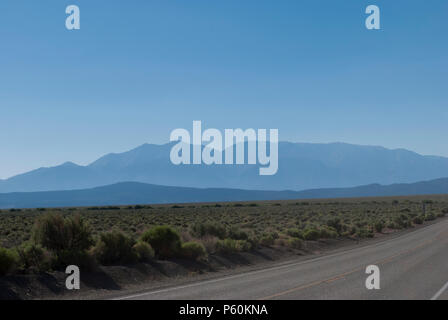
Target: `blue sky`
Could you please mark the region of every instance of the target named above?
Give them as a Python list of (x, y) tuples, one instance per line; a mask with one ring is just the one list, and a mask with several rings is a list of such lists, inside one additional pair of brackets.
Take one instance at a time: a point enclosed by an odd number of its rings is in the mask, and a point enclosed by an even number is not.
[[(0, 2), (0, 179), (35, 168), (59, 164), (69, 160), (84, 165), (107, 153), (125, 151), (144, 143), (165, 143), (174, 128), (191, 128), (193, 120), (202, 120), (204, 126), (216, 128), (278, 128), (281, 140), (304, 142), (343, 142), (409, 149), (422, 153), (447, 156), (448, 88), (446, 77), (448, 73), (448, 0), (419, 1), (344, 0), (268, 1), (260, 0), (120, 1), (80, 0), (16, 1), (9, 0)], [(366, 6), (373, 3), (381, 8), (382, 31), (368, 31), (364, 26)], [(81, 12), (81, 31), (65, 30), (65, 7), (71, 4), (79, 5)]]

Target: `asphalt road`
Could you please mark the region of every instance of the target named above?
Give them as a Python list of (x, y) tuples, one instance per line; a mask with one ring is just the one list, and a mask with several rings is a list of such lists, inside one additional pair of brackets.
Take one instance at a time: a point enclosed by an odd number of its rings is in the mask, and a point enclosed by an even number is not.
[[(388, 240), (349, 250), (323, 256), (305, 261), (272, 267), (267, 269), (221, 278), (127, 296), (118, 299), (150, 300), (165, 299), (207, 300), (258, 299), (412, 299), (428, 299), (448, 300), (448, 219), (439, 222)], [(368, 265), (377, 265), (380, 271), (380, 290), (367, 290), (365, 283), (367, 278), (366, 269)]]

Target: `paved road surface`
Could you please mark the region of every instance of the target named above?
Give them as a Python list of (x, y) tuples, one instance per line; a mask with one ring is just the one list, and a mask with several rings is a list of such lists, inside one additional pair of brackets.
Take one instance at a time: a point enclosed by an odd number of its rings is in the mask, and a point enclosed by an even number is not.
[[(309, 260), (242, 274), (175, 287), (127, 296), (119, 299), (197, 299), (206, 300), (253, 299), (441, 299), (448, 299), (448, 218), (439, 222), (400, 236), (366, 246)], [(365, 283), (367, 276), (365, 272), (368, 265), (377, 265), (380, 269), (380, 290), (366, 290)]]

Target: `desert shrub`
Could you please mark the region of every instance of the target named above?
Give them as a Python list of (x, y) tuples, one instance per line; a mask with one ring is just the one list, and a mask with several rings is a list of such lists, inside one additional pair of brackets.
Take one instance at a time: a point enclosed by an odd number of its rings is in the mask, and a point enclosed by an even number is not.
[(149, 261), (154, 258), (155, 254), (155, 253), (153, 249), (149, 243), (142, 241), (138, 241), (133, 247), (133, 249), (139, 261), (144, 262)]
[(34, 242), (56, 253), (63, 250), (87, 250), (93, 243), (90, 226), (78, 215), (65, 219), (61, 215), (51, 214), (47, 214), (37, 219), (32, 231), (32, 235)]
[(228, 237), (232, 239), (239, 240), (248, 240), (249, 238), (249, 234), (246, 232), (238, 228), (234, 227), (231, 227), (228, 233)]
[(393, 219), (395, 220), (389, 224), (389, 225), (391, 229), (395, 229), (399, 230), (400, 229), (404, 229), (405, 227), (405, 223), (401, 220), (397, 219)]
[(345, 231), (341, 233), (341, 237), (346, 238), (352, 235), (350, 231)]
[(213, 236), (206, 236), (202, 238), (199, 241), (202, 243), (206, 250), (209, 254), (217, 252), (216, 251), (216, 245), (218, 241), (218, 238)]
[(338, 233), (340, 233), (342, 230), (343, 226), (340, 218), (333, 218), (329, 220), (328, 219), (327, 223), (326, 223), (328, 227), (334, 228), (334, 230)]
[(79, 266), (89, 268), (93, 266), (93, 262), (87, 251), (94, 243), (90, 227), (81, 216), (77, 215), (64, 219), (61, 215), (55, 214), (46, 214), (37, 219), (32, 231), (32, 236), (33, 242), (51, 251), (55, 256), (53, 263), (56, 268), (61, 268), (71, 264), (75, 264)]
[(394, 222), (396, 226), (396, 229), (403, 229), (411, 227), (412, 225), (411, 221), (407, 215), (403, 214), (402, 214), (399, 216), (394, 218)]
[(279, 246), (287, 247), (289, 244), (289, 239), (283, 238), (279, 238), (274, 241), (274, 245)]
[(247, 251), (251, 251), (252, 247), (251, 243), (245, 240), (240, 240), (228, 239), (228, 238), (223, 240), (219, 240), (216, 245), (216, 250), (218, 253), (227, 254), (238, 252)]
[(237, 246), (236, 244), (237, 240), (229, 239), (225, 239), (223, 240), (219, 240), (216, 245), (216, 250), (218, 253), (227, 254), (237, 252)]
[(51, 268), (52, 262), (52, 258), (49, 252), (45, 250), (42, 246), (31, 242), (29, 243), (25, 243), (16, 249), (19, 257), (20, 267), (25, 270), (33, 272), (42, 272), (47, 271)]
[(265, 235), (261, 237), (260, 242), (259, 240), (260, 245), (269, 247), (270, 246), (274, 244), (275, 240), (272, 235)]
[(314, 229), (308, 229), (306, 230), (305, 230), (303, 235), (305, 240), (318, 240), (320, 236), (320, 232), (318, 230)]
[(253, 248), (253, 246), (251, 242), (246, 240), (236, 240), (237, 244), (237, 250), (242, 252), (251, 251)]
[(279, 239), (279, 237), (280, 237), (278, 232), (276, 231), (272, 231), (274, 232), (270, 232), (269, 234), (275, 241), (275, 239)]
[(37, 219), (33, 228), (32, 233), (32, 237), (35, 243), (39, 244), (48, 249), (56, 252), (61, 251), (68, 248), (69, 244), (68, 234), (64, 218), (60, 215), (50, 214), (46, 214)]
[(136, 253), (133, 248), (135, 242), (121, 232), (113, 231), (101, 234), (100, 238), (93, 250), (93, 252), (98, 261), (104, 265), (123, 264), (133, 263), (137, 261), (138, 258)]
[(291, 237), (296, 238), (303, 239), (303, 233), (298, 229), (290, 229), (287, 231), (287, 235), (289, 235)]
[(226, 238), (227, 234), (227, 231), (225, 226), (220, 224), (214, 223), (196, 223), (192, 226), (191, 231), (191, 233), (196, 237), (201, 238), (205, 236), (214, 236), (219, 238), (222, 239)]
[(350, 234), (348, 235), (355, 235), (357, 233), (358, 229), (356, 226), (350, 226), (349, 229), (348, 233)]
[(301, 239), (292, 237), (294, 238), (289, 239), (288, 244), (289, 247), (296, 249), (301, 249), (303, 246), (303, 241)]
[(387, 223), (387, 228), (392, 229), (399, 229), (399, 227), (395, 222), (391, 221)]
[(182, 244), (184, 242), (189, 242), (194, 240), (195, 239), (189, 232), (185, 231), (181, 231), (180, 234)]
[(75, 215), (65, 220), (66, 224), (69, 242), (69, 248), (75, 250), (86, 250), (90, 248), (94, 243), (92, 236), (92, 232), (90, 227), (84, 219), (79, 215)]
[(323, 227), (319, 232), (319, 238), (326, 239), (333, 239), (338, 237), (338, 234), (333, 228), (329, 227)]
[(18, 266), (19, 260), (16, 252), (13, 251), (13, 250), (0, 247), (0, 275), (5, 275), (16, 270), (17, 266)]
[(429, 213), (425, 215), (425, 221), (431, 221), (436, 219), (435, 215), (433, 213)]
[(417, 225), (419, 225), (423, 224), (424, 219), (420, 216), (415, 217), (413, 219), (413, 223)]
[(373, 230), (368, 229), (364, 228), (360, 228), (356, 234), (356, 236), (359, 238), (373, 238), (374, 236)]
[(252, 203), (247, 206), (251, 207), (258, 207), (258, 204), (256, 203)]
[(251, 249), (254, 249), (258, 247), (260, 243), (260, 241), (258, 237), (254, 233), (250, 235), (248, 240), (246, 241), (250, 243), (251, 247)]
[(195, 242), (187, 242), (182, 244), (181, 251), (181, 255), (185, 258), (194, 260), (198, 260), (206, 257), (207, 253), (205, 248), (201, 243)]
[(175, 257), (180, 252), (181, 246), (181, 241), (179, 233), (170, 227), (166, 226), (158, 226), (144, 232), (141, 237), (141, 240), (149, 243), (155, 251), (156, 254), (161, 258), (166, 258)]
[(52, 266), (59, 269), (64, 269), (70, 265), (75, 265), (85, 270), (95, 270), (97, 267), (97, 262), (94, 255), (90, 251), (82, 250), (64, 250), (59, 252), (56, 260), (53, 260)]
[(381, 233), (383, 231), (384, 227), (384, 223), (380, 221), (377, 221), (374, 225), (375, 231), (379, 233)]

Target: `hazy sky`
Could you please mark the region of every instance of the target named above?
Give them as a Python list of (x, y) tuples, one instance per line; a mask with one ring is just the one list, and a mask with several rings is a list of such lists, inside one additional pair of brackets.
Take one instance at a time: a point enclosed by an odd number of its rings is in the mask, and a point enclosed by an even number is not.
[[(69, 160), (84, 165), (107, 153), (125, 151), (144, 143), (165, 143), (174, 128), (191, 128), (193, 120), (202, 120), (204, 126), (216, 128), (279, 128), (280, 140), (307, 142), (344, 142), (410, 149), (423, 154), (448, 155), (447, 141), (448, 123), (448, 39), (448, 1), (312, 0), (305, 1), (221, 0), (138, 1), (62, 0), (5, 0), (0, 2), (0, 179), (35, 168), (59, 164)], [(381, 8), (381, 31), (368, 31), (365, 27), (365, 7), (374, 3)], [(65, 7), (72, 4), (79, 5), (81, 12), (81, 31), (68, 31), (65, 27)]]

